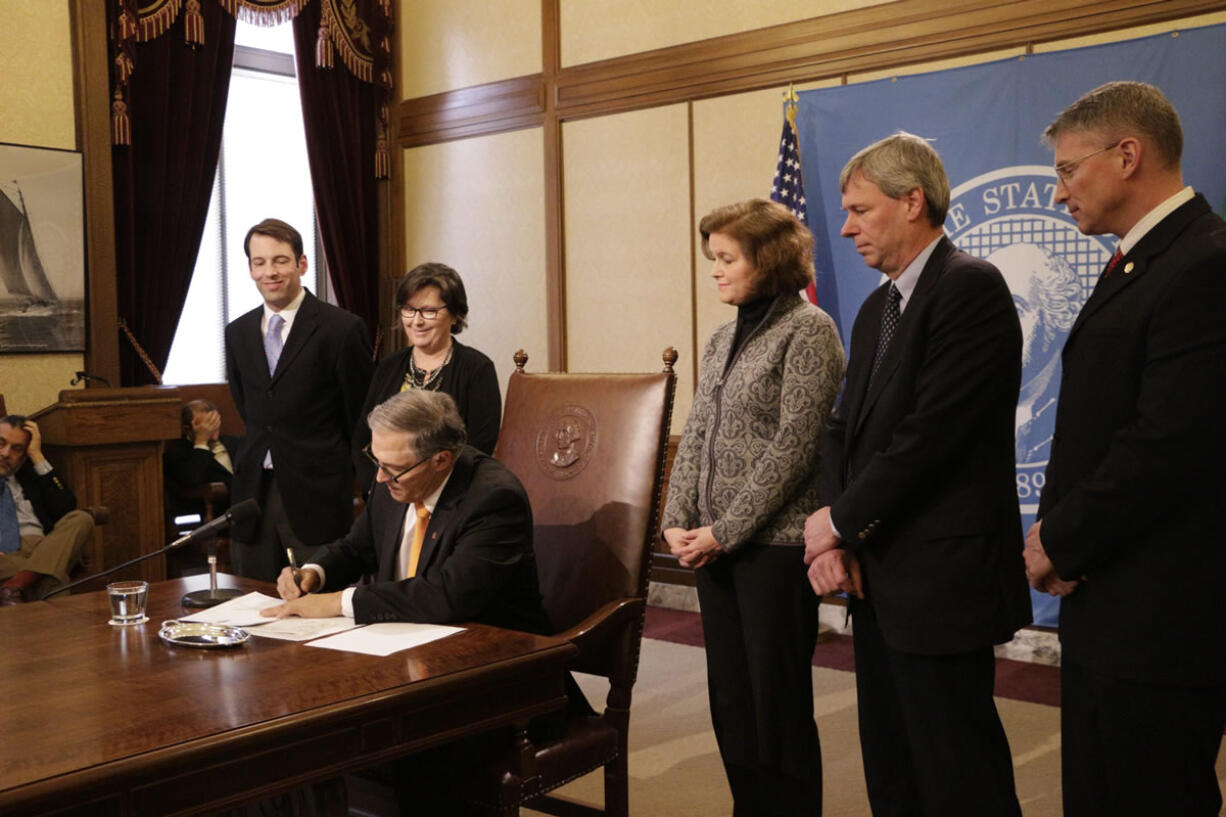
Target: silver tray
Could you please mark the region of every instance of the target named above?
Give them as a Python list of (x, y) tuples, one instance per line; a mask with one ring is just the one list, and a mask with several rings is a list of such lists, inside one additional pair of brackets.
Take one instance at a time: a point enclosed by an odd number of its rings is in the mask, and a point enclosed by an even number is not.
[(200, 648), (224, 648), (242, 645), (250, 639), (250, 633), (243, 628), (218, 624), (172, 620), (162, 621), (158, 635), (165, 643), (181, 646)]

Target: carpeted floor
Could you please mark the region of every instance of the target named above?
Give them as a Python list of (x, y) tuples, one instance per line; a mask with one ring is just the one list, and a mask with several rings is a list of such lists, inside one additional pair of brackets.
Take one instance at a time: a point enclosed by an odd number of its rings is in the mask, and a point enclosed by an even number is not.
[[(696, 614), (652, 607), (649, 612), (631, 718), (630, 795), (632, 817), (715, 817), (731, 814), (731, 803), (709, 722), (701, 628)], [(1001, 659), (997, 664), (997, 703), (1012, 749), (1018, 794), (1025, 817), (1060, 817), (1058, 669)], [(836, 637), (817, 646), (813, 673), (815, 708), (822, 745), (825, 817), (869, 817), (859, 752), (850, 638)], [(594, 804), (602, 802), (602, 777), (597, 772), (558, 790), (564, 796)], [(581, 676), (579, 681), (592, 701), (603, 701), (607, 688), (601, 680)], [(1219, 780), (1226, 778), (1226, 757), (1218, 758)]]

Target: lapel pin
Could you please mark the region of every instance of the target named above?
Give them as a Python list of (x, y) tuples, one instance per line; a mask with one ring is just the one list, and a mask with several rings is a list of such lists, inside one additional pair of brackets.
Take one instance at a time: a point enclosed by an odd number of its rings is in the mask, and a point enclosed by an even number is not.
[(1134, 263), (1130, 261), (1125, 264), (1123, 271), (1126, 275), (1132, 272), (1134, 268)]

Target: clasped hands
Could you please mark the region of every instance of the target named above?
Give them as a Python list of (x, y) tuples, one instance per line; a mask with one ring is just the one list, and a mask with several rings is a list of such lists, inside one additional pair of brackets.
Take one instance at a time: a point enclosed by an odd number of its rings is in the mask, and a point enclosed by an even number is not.
[(1061, 579), (1057, 574), (1040, 540), (1041, 520), (1032, 525), (1026, 534), (1023, 554), (1027, 577), (1032, 587), (1036, 590), (1060, 597), (1067, 596), (1077, 588), (1080, 582), (1076, 580), (1068, 581)]
[(696, 569), (710, 563), (725, 552), (723, 546), (715, 539), (710, 526), (688, 530), (678, 527), (669, 528), (663, 531), (663, 537), (673, 555), (677, 557), (681, 566)]
[(804, 562), (808, 567), (808, 579), (815, 593), (820, 596), (840, 591), (864, 599), (861, 567), (855, 555), (848, 550), (840, 547), (842, 540), (834, 533), (829, 506), (823, 506), (806, 519), (804, 530), (805, 553)]
[(342, 615), (341, 593), (314, 593), (320, 584), (319, 574), (313, 569), (303, 569), (299, 571), (299, 581), (295, 581), (293, 568), (285, 567), (277, 578), (277, 592), (286, 603), (260, 610), (261, 615), (279, 618), (294, 616), (306, 618), (328, 618)]

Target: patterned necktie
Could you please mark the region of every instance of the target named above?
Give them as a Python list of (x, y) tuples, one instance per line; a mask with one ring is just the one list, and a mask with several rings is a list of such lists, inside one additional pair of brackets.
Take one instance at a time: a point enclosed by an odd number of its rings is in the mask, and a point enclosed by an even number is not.
[(264, 341), (264, 346), (270, 375), (274, 374), (283, 346), (281, 335), (281, 330), (285, 322), (284, 318), (278, 314), (274, 314), (269, 318)]
[(900, 316), (900, 308), (901, 294), (895, 284), (891, 282), (883, 312), (878, 342), (870, 375), (869, 383), (870, 387), (893, 338)]
[(1110, 275), (1112, 271), (1117, 265), (1124, 255), (1120, 251), (1117, 247), (1117, 249), (1109, 261), (1104, 270), (1101, 277), (1105, 279)]
[(405, 575), (406, 579), (415, 577), (426, 531), (431, 515), (429, 509), (422, 504), (415, 508), (417, 518), (413, 534), (409, 557), (408, 565)]
[(0, 477), (0, 553), (12, 553), (21, 549), (20, 528), (15, 501), (9, 487), (9, 479)]

